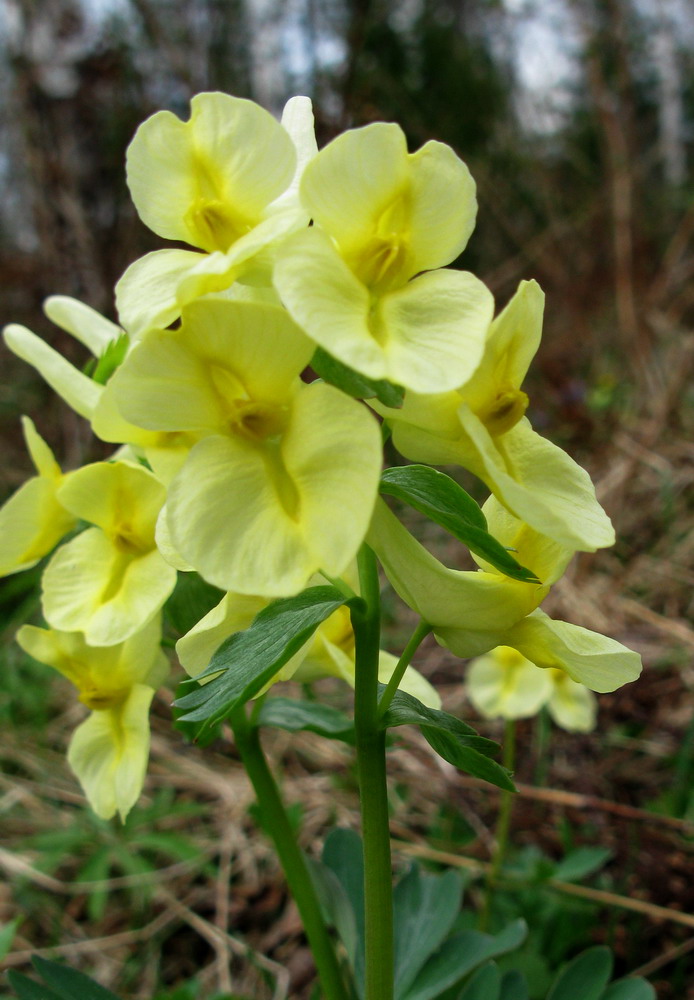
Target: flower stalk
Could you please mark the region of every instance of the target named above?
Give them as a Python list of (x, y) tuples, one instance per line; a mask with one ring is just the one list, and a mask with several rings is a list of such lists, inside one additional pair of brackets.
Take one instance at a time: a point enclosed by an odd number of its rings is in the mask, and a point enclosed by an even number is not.
[(266, 760), (260, 741), (258, 728), (247, 718), (245, 706), (233, 710), (231, 721), (236, 744), (263, 814), (265, 829), (271, 836), (293, 897), (297, 905), (313, 955), (325, 1000), (349, 1000), (332, 941), (322, 916), (320, 906), (304, 855), (298, 845), (276, 783)]
[(358, 555), (360, 586), (365, 609), (353, 608), (352, 617), (356, 648), (355, 725), (364, 855), (365, 945), (365, 1000), (393, 1000), (394, 965), (392, 878), (386, 774), (385, 733), (380, 724), (378, 700), (378, 674), (380, 635), (380, 597), (377, 563), (372, 550), (364, 543)]

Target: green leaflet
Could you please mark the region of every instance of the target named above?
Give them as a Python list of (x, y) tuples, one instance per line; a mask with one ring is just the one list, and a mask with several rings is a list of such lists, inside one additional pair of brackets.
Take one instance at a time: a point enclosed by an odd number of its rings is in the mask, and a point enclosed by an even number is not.
[(498, 745), (492, 741), (478, 735), (470, 726), (448, 713), (428, 708), (411, 695), (398, 690), (382, 719), (383, 729), (408, 724), (417, 725), (433, 749), (442, 757), (460, 769), (508, 791), (516, 791), (507, 771), (488, 757), (498, 751)]
[[(225, 718), (235, 707), (253, 698), (314, 633), (318, 626), (346, 601), (345, 597), (337, 588), (330, 586), (311, 587), (294, 597), (278, 599), (259, 612), (248, 629), (230, 636), (217, 650), (206, 669), (194, 681), (196, 688), (177, 700), (174, 705), (186, 711), (180, 718), (182, 722), (201, 722), (211, 726)], [(210, 677), (209, 682), (200, 686), (197, 682)]]
[(34, 968), (47, 985), (40, 984), (19, 973), (12, 971), (8, 972), (8, 979), (20, 1000), (119, 1000), (115, 995), (84, 974), (67, 966), (34, 956), (32, 962)]
[(404, 502), (443, 527), (472, 551), (505, 575), (522, 582), (540, 583), (531, 571), (521, 566), (513, 557), (487, 530), (487, 523), (483, 513), (475, 501), (450, 477), (428, 466), (422, 465), (411, 465), (387, 469), (381, 476), (380, 492), (394, 497)]
[(330, 706), (314, 702), (302, 701), (280, 697), (271, 697), (264, 702), (255, 720), (257, 725), (278, 727), (293, 732), (304, 730), (313, 732), (330, 739), (334, 739), (350, 744), (354, 744), (354, 726), (351, 720), (342, 712)]
[(358, 399), (364, 399), (377, 398), (382, 404), (391, 408), (398, 408), (402, 406), (404, 395), (404, 388), (384, 380), (373, 380), (355, 371), (336, 359), (319, 347), (315, 352), (311, 361), (311, 366), (318, 376), (326, 382), (335, 386), (347, 394)]
[(610, 949), (604, 946), (597, 946), (584, 951), (565, 967), (555, 981), (546, 1000), (575, 1000), (579, 997), (583, 1000), (601, 1000), (611, 977), (613, 962), (613, 957)]

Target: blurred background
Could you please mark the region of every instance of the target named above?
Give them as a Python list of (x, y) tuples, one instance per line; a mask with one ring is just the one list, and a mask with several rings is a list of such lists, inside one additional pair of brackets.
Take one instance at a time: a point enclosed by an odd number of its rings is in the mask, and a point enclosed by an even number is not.
[[(124, 172), (124, 152), (139, 121), (162, 107), (187, 117), (190, 95), (211, 88), (254, 99), (278, 114), (288, 96), (304, 92), (314, 99), (319, 145), (346, 128), (384, 119), (400, 122), (413, 150), (432, 137), (450, 144), (468, 164), (479, 187), (478, 227), (458, 264), (479, 274), (503, 306), (522, 278), (537, 278), (547, 295), (545, 336), (528, 383), (532, 424), (589, 468), (619, 534), (614, 550), (578, 558), (551, 596), (550, 613), (614, 636), (642, 652), (647, 669), (643, 681), (601, 701), (600, 729), (589, 737), (555, 733), (550, 744), (529, 722), (521, 780), (543, 785), (544, 799), (529, 792), (516, 803), (518, 857), (556, 859), (572, 845), (597, 842), (612, 853), (596, 885), (686, 914), (694, 911), (691, 874), (694, 812), (694, 619), (694, 383), (694, 7), (689, 0), (46, 0), (0, 0), (0, 323), (23, 322), (81, 364), (81, 349), (43, 318), (40, 302), (51, 293), (78, 296), (113, 319), (113, 284), (133, 259), (162, 244), (139, 221), (129, 201)], [(184, 753), (170, 732), (167, 697), (159, 699), (149, 797), (126, 832), (85, 817), (61, 754), (78, 714), (69, 695), (9, 647), (0, 704), (6, 838), (1, 859), (11, 876), (0, 918), (27, 912), (13, 961), (19, 968), (32, 947), (53, 947), (67, 932), (85, 964), (130, 995), (144, 998), (207, 967), (207, 979), (175, 997), (185, 1000), (225, 986), (220, 938), (196, 930), (187, 893), (198, 893), (208, 926), (240, 928), (244, 939), (291, 970), (290, 995), (301, 995), (310, 977), (297, 923), (271, 858), (248, 818), (249, 796), (228, 755)], [(694, 997), (694, 921), (650, 919), (588, 901), (557, 904), (543, 909), (546, 927), (574, 926), (555, 956), (556, 964), (587, 940), (610, 940), (625, 970), (651, 963), (661, 998)], [(496, 807), (495, 795), (442, 772), (417, 748), (393, 752), (394, 772), (422, 774), (421, 789), (394, 796), (394, 819), (409, 835), (485, 858)], [(102, 456), (82, 423), (3, 347), (0, 417), (2, 499), (31, 471), (19, 433), (18, 414), (29, 413), (66, 468)], [(331, 759), (309, 738), (276, 748), (288, 759), (290, 793), (303, 802), (309, 840), (335, 819), (353, 822), (353, 777), (346, 757)], [(37, 607), (35, 572), (6, 580), (0, 594), (7, 637)], [(460, 688), (460, 666), (432, 644), (421, 661), (448, 695), (448, 708), (471, 715)], [(162, 865), (189, 864), (186, 883), (131, 901), (128, 878)], [(206, 874), (191, 859), (217, 859), (239, 882), (231, 905), (216, 867)], [(115, 943), (96, 953), (87, 939), (127, 934), (141, 958)], [(56, 883), (51, 887), (8, 861), (7, 850)], [(64, 888), (73, 880), (102, 886), (81, 896)], [(222, 835), (221, 814), (236, 816), (235, 833)], [(484, 734), (499, 735), (498, 726), (481, 722)], [(171, 926), (149, 927), (168, 912)]]

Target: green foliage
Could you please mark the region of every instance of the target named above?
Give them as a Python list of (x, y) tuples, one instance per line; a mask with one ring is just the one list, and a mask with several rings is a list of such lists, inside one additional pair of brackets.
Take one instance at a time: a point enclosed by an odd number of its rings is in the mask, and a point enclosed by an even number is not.
[(361, 399), (377, 398), (383, 405), (393, 408), (398, 408), (402, 406), (404, 397), (404, 388), (384, 380), (373, 380), (355, 371), (329, 354), (321, 348), (317, 348), (311, 360), (311, 366), (318, 376), (326, 382), (333, 385), (354, 398)]
[(315, 702), (302, 701), (280, 697), (270, 697), (263, 702), (255, 721), (259, 726), (273, 726), (293, 732), (302, 731), (310, 731), (327, 738), (341, 741), (350, 744), (354, 744), (354, 724), (344, 713), (330, 706)]
[(203, 580), (198, 573), (192, 572), (179, 573), (175, 589), (164, 606), (164, 613), (165, 619), (172, 627), (178, 636), (184, 635), (218, 604), (224, 595), (223, 591)]
[(32, 963), (36, 972), (41, 976), (46, 986), (41, 985), (21, 974), (11, 970), (8, 975), (9, 981), (20, 1000), (119, 1000), (115, 995), (84, 974), (69, 967), (34, 956)]
[(613, 963), (612, 954), (607, 947), (597, 946), (581, 954), (562, 971), (555, 981), (546, 1000), (574, 1000), (578, 996), (583, 1000), (600, 1000), (611, 977)]
[[(100, 819), (90, 811), (76, 812), (71, 823), (63, 829), (53, 830), (27, 837), (22, 846), (38, 854), (34, 864), (38, 869), (47, 873), (60, 873), (67, 859), (76, 865), (72, 881), (92, 884), (88, 892), (86, 906), (89, 919), (95, 922), (102, 920), (114, 892), (125, 892), (130, 909), (143, 912), (149, 904), (155, 883), (153, 877), (162, 865), (181, 862), (199, 863), (204, 868), (198, 846), (189, 837), (168, 828), (173, 820), (197, 816), (204, 812), (204, 807), (188, 802), (175, 801), (172, 790), (162, 789), (149, 805), (134, 807), (125, 824)], [(130, 875), (130, 883), (121, 887), (110, 885), (109, 880)]]
[(10, 950), (18, 927), (23, 919), (20, 916), (0, 927), (0, 961), (3, 960)]
[(409, 724), (418, 726), (430, 745), (441, 757), (467, 773), (480, 778), (509, 791), (516, 791), (507, 771), (488, 757), (498, 751), (498, 744), (478, 735), (472, 727), (446, 712), (429, 708), (413, 696), (401, 691), (396, 691), (390, 706), (383, 716), (382, 721), (383, 729)]
[[(235, 706), (240, 705), (253, 698), (314, 633), (318, 626), (345, 602), (345, 596), (336, 588), (331, 586), (320, 586), (307, 589), (294, 597), (276, 600), (259, 612), (248, 629), (234, 634), (219, 647), (205, 671), (193, 682), (187, 682), (194, 690), (177, 700), (176, 705), (185, 710), (182, 720), (188, 722), (203, 722), (202, 730), (228, 716)], [(210, 681), (200, 686), (201, 679)]]
[(397, 883), (393, 896), (395, 951), (395, 991), (397, 997), (406, 994), (424, 963), (440, 946), (448, 935), (460, 911), (464, 882), (460, 873), (452, 869), (441, 876), (422, 874), (417, 866), (413, 865), (409, 872)]
[(94, 369), (91, 373), (92, 380), (100, 384), (105, 385), (119, 366), (120, 366), (125, 358), (129, 345), (129, 336), (124, 332), (117, 338), (110, 342), (96, 363)]
[(509, 577), (525, 582), (539, 583), (536, 576), (529, 570), (521, 566), (511, 555), (487, 530), (486, 518), (478, 505), (455, 481), (445, 474), (425, 465), (410, 465), (386, 470), (381, 477), (380, 491), (403, 501), (441, 526), (476, 554)]

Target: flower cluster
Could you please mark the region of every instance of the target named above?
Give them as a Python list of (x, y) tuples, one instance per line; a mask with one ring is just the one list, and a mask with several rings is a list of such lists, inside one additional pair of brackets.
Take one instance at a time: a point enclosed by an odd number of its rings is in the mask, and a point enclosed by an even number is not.
[[(177, 644), (182, 665), (195, 677), (218, 647), (274, 599), (296, 594), (317, 581), (335, 580), (355, 591), (354, 559), (366, 539), (400, 597), (430, 625), (437, 639), (460, 657), (476, 656), (502, 645), (534, 664), (598, 691), (608, 691), (638, 676), (639, 658), (611, 639), (547, 617), (538, 607), (574, 553), (611, 545), (614, 533), (584, 470), (530, 427), (522, 381), (540, 340), (544, 296), (535, 282), (525, 282), (495, 319), (492, 294), (475, 275), (448, 267), (466, 246), (476, 217), (475, 185), (465, 165), (448, 146), (431, 140), (413, 154), (396, 124), (377, 123), (342, 134), (318, 152), (309, 100), (292, 98), (279, 122), (254, 103), (213, 92), (194, 97), (188, 122), (162, 111), (141, 124), (127, 152), (127, 180), (139, 216), (157, 235), (192, 247), (156, 250), (131, 265), (115, 288), (120, 327), (78, 302), (59, 296), (46, 300), (46, 315), (85, 345), (97, 359), (91, 375), (79, 370), (26, 328), (11, 323), (3, 332), (7, 346), (36, 369), (103, 441), (118, 446), (111, 460), (64, 473), (28, 418), (23, 422), (27, 446), (37, 472), (0, 510), (3, 574), (24, 570), (57, 548), (43, 574), (42, 610), (49, 629), (26, 626), (18, 633), (22, 648), (71, 679), (91, 714), (73, 735), (68, 758), (96, 812), (124, 817), (139, 795), (147, 758), (147, 708), (168, 667), (160, 650), (161, 612), (181, 573), (195, 572), (225, 595)], [(428, 554), (378, 496), (383, 457), (381, 422), (391, 429), (395, 446), (408, 461), (460, 465), (480, 477), (492, 494), (484, 509), (491, 535), (532, 572), (514, 580), (483, 560), (475, 573), (449, 570)], [(284, 667), (276, 679), (332, 675), (354, 682), (354, 640), (347, 611), (341, 607)], [(401, 686), (429, 706), (439, 705), (435, 690), (411, 668)], [(321, 357), (342, 377), (313, 378)], [(381, 681), (393, 674), (395, 659), (382, 653)], [(541, 683), (538, 705), (550, 697)], [(364, 388), (348, 395), (345, 382)]]

